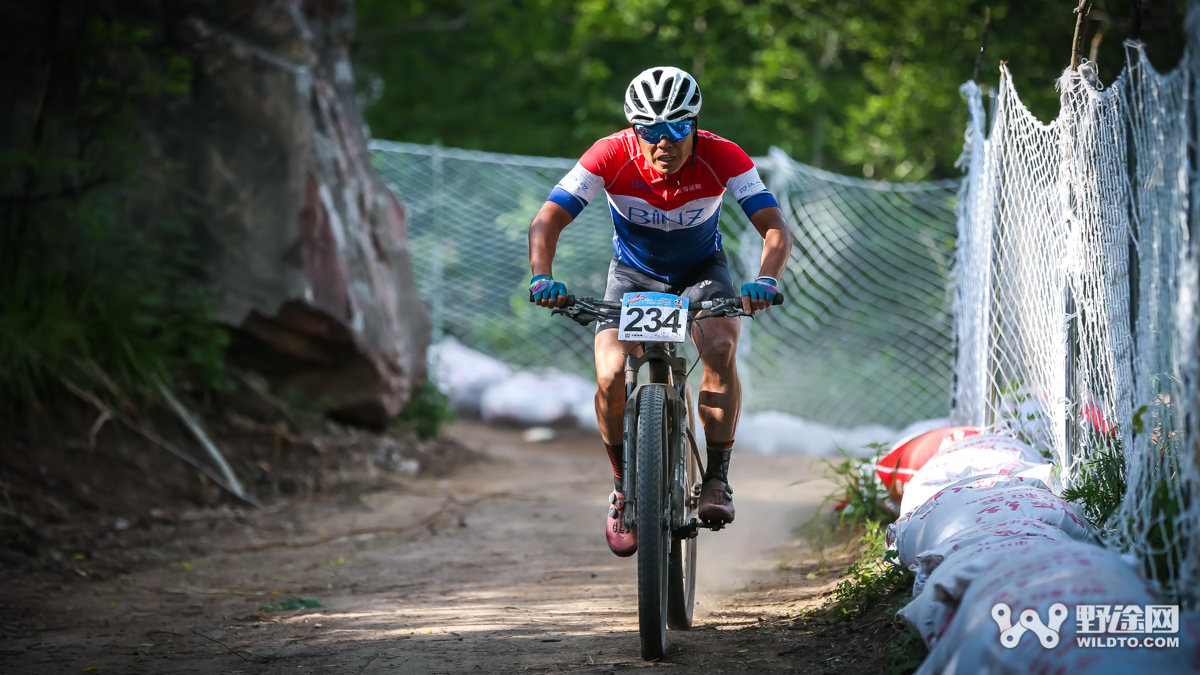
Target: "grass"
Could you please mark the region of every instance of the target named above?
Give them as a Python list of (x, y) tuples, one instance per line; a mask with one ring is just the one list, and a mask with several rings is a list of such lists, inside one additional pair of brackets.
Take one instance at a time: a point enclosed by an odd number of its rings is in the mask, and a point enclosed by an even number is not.
[(878, 522), (868, 521), (865, 525), (864, 532), (858, 541), (861, 547), (859, 558), (850, 564), (844, 572), (844, 577), (835, 588), (831, 600), (835, 619), (841, 621), (850, 619), (873, 607), (897, 589), (912, 583), (914, 579), (913, 573), (895, 562), (896, 550), (887, 550), (885, 540), (886, 528)]
[[(907, 630), (899, 630), (896, 638), (888, 649), (889, 675), (907, 675), (916, 671), (928, 655), (928, 650), (918, 636)], [(889, 609), (888, 614), (894, 617), (895, 613), (904, 606), (906, 602)]]
[[(914, 574), (897, 563), (895, 550), (888, 550), (886, 543), (886, 525), (897, 520), (897, 510), (875, 472), (876, 464), (888, 450), (887, 446), (873, 443), (874, 456), (865, 459), (853, 458), (843, 451), (841, 461), (824, 460), (826, 468), (823, 478), (836, 484), (835, 490), (825, 497), (810, 525), (810, 539), (820, 540), (833, 533), (862, 533), (857, 538), (851, 537), (847, 547), (857, 542), (860, 548), (859, 556), (845, 570), (826, 607), (833, 621), (842, 622), (855, 620), (883, 602), (893, 603), (884, 609), (895, 635), (888, 648), (888, 675), (906, 675), (915, 671), (927, 656), (927, 650), (920, 638), (895, 624), (895, 613), (911, 600), (906, 590), (911, 589)], [(831, 502), (836, 502), (836, 519), (823, 535), (818, 530), (826, 513), (822, 507)]]

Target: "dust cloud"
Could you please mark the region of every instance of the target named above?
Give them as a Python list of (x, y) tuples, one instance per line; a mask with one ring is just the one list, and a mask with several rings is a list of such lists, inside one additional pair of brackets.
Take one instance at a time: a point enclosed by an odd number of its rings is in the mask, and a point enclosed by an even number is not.
[(791, 456), (763, 456), (735, 452), (730, 464), (730, 483), (734, 489), (734, 499), (737, 510), (735, 522), (720, 532), (701, 531), (699, 537), (696, 616), (704, 616), (731, 593), (744, 588), (748, 583), (766, 579), (781, 566), (816, 558), (818, 554), (809, 551), (805, 539), (808, 523), (824, 497), (834, 489), (831, 483), (819, 479), (787, 488), (790, 483), (820, 477), (824, 466), (817, 458)]

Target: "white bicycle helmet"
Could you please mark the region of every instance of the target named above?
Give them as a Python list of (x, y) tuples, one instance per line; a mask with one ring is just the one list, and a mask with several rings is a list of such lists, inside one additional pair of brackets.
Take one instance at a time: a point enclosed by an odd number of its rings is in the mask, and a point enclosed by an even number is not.
[(645, 70), (632, 80), (626, 92), (624, 108), (627, 119), (631, 124), (650, 125), (665, 122), (677, 122), (698, 117), (701, 106), (701, 96), (699, 86), (691, 75), (675, 67), (656, 67)]

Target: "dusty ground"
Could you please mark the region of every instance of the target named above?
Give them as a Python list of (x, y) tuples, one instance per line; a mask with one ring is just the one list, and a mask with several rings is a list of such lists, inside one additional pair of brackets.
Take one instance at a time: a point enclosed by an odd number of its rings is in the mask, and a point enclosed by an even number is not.
[[(601, 531), (610, 473), (597, 439), (581, 431), (563, 432), (557, 442), (530, 444), (518, 433), (464, 422), (451, 432), (487, 456), (442, 479), (409, 479), (381, 491), (285, 502), (257, 511), (218, 510), (184, 514), (179, 522), (141, 524), (107, 534), (103, 544), (55, 566), (9, 570), (0, 604), (0, 671), (15, 673), (278, 673), (309, 669), (333, 673), (439, 673), (610, 672), (634, 668), (674, 668), (682, 672), (804, 672), (887, 673), (887, 647), (896, 635), (881, 610), (853, 623), (827, 625), (820, 610), (848, 557), (823, 559), (807, 548), (797, 534), (830, 486), (820, 481), (786, 489), (788, 483), (820, 473), (818, 464), (806, 458), (736, 455), (730, 475), (737, 492), (738, 522), (721, 533), (702, 532), (696, 628), (673, 634), (669, 659), (652, 664), (639, 659), (636, 619), (636, 558), (618, 560), (607, 551)], [(305, 597), (316, 599), (321, 607), (279, 611), (259, 608)]]

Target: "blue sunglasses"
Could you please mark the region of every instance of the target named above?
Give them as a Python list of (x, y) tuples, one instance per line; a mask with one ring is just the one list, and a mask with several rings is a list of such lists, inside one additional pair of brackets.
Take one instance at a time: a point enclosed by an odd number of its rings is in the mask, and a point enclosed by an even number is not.
[(638, 136), (647, 143), (657, 144), (664, 136), (674, 142), (678, 142), (687, 138), (691, 133), (694, 127), (694, 120), (685, 120), (677, 122), (664, 122), (652, 125), (645, 125), (635, 124), (633, 127)]

